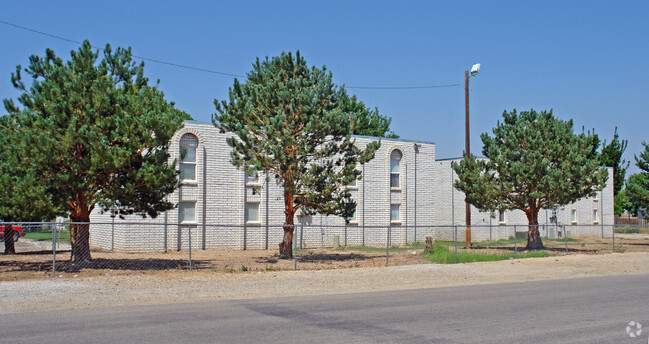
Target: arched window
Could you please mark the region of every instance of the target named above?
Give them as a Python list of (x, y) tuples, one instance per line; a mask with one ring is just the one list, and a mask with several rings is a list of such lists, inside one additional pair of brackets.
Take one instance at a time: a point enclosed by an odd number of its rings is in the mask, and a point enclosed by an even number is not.
[(400, 188), (400, 162), (402, 158), (402, 153), (398, 150), (394, 150), (390, 155), (390, 188)]
[(180, 142), (180, 173), (179, 177), (181, 182), (185, 181), (196, 182), (196, 150), (198, 145), (198, 141), (197, 137), (191, 134), (186, 134), (181, 137)]

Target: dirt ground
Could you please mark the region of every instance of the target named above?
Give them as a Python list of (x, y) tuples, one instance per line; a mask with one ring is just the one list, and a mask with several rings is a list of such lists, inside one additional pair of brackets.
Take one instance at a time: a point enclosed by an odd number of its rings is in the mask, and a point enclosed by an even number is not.
[[(93, 262), (85, 266), (75, 265), (70, 262), (69, 245), (58, 246), (55, 262), (52, 256), (51, 243), (21, 239), (16, 247), (18, 253), (14, 255), (0, 255), (0, 281), (11, 281), (52, 277), (53, 264), (56, 269), (56, 277), (61, 278), (132, 274), (173, 275), (191, 270), (202, 270), (214, 273), (229, 274), (298, 270), (323, 270), (347, 268), (359, 268), (410, 265), (432, 263), (424, 258), (422, 249), (408, 248), (392, 249), (387, 260), (385, 250), (381, 248), (369, 249), (346, 248), (339, 250), (328, 248), (316, 248), (299, 250), (295, 260), (278, 259), (277, 250), (193, 250), (190, 264), (189, 251), (161, 253), (139, 253), (135, 254), (102, 252), (92, 252)], [(567, 253), (565, 242), (545, 240), (546, 252), (552, 256), (560, 256), (580, 254), (602, 254), (613, 253), (613, 243), (611, 238), (582, 238), (577, 241), (568, 241)], [(615, 252), (649, 252), (649, 235), (626, 235), (616, 237)], [(515, 250), (514, 245), (474, 247), (469, 250), (482, 253), (511, 252)], [(468, 250), (460, 244), (459, 251)], [(516, 249), (521, 250), (521, 245), (517, 245)]]

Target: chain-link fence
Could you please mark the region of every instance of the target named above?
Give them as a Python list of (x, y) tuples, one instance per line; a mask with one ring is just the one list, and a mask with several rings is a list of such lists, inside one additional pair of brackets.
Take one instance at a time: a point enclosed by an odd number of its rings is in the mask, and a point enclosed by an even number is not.
[[(0, 271), (40, 271), (46, 273), (74, 273), (84, 269), (91, 269), (101, 273), (115, 271), (188, 270), (211, 270), (217, 272), (287, 270), (296, 269), (321, 269), (397, 265), (430, 262), (453, 263), (478, 260), (495, 255), (499, 258), (520, 258), (527, 244), (528, 225), (471, 226), (471, 247), (466, 247), (467, 228), (463, 226), (362, 226), (358, 225), (336, 226), (299, 224), (292, 226), (293, 233), (290, 245), (293, 255), (290, 259), (280, 258), (279, 244), (284, 238), (284, 225), (197, 225), (154, 223), (125, 223), (121, 221), (105, 223), (14, 223), (13, 227), (21, 233), (15, 244), (16, 254), (6, 254), (0, 257)], [(538, 229), (544, 245), (543, 254), (550, 255), (581, 253), (607, 253), (620, 251), (625, 244), (616, 246), (616, 231), (612, 225), (569, 226), (561, 225), (540, 225)], [(87, 252), (89, 260), (73, 260), (74, 256), (84, 258)], [(91, 248), (85, 253), (83, 247)], [(73, 254), (73, 246), (78, 247)]]

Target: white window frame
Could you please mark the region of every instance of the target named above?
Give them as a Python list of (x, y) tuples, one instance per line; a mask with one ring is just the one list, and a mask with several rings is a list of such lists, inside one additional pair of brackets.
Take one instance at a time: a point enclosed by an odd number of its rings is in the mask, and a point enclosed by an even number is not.
[[(247, 224), (260, 224), (261, 222), (261, 212), (260, 214), (261, 209), (260, 202), (256, 201), (249, 201), (244, 203), (244, 223)], [(247, 219), (248, 211), (248, 206), (250, 206), (251, 205), (256, 205), (257, 209), (257, 219), (255, 220), (251, 220)]]
[[(197, 173), (198, 143), (198, 139), (194, 134), (188, 133), (182, 136), (180, 140), (180, 146), (179, 157), (182, 157), (183, 151), (189, 148), (194, 148), (194, 161), (185, 161), (184, 158), (181, 158), (179, 164), (179, 170), (182, 171), (182, 166), (192, 166), (194, 173), (194, 179), (183, 178), (182, 173), (178, 175), (181, 184), (197, 184)], [(183, 144), (183, 141), (188, 141), (190, 140), (195, 140), (195, 145)]]
[(257, 187), (261, 185), (260, 178), (260, 173), (258, 172), (254, 173), (256, 174), (256, 178), (255, 176), (250, 176), (245, 170), (244, 172), (244, 177), (246, 186)]
[[(184, 224), (195, 224), (197, 223), (196, 218), (196, 201), (180, 201), (178, 205), (178, 219), (179, 223)], [(191, 220), (186, 220), (184, 214), (184, 213), (182, 205), (185, 204), (189, 205), (189, 204), (193, 205), (193, 207), (194, 213), (193, 211), (194, 218)]]
[(570, 214), (570, 222), (573, 224), (579, 223), (578, 222), (577, 209), (571, 209)]
[[(390, 174), (389, 183), (391, 190), (400, 190), (402, 185), (401, 170), (401, 162), (403, 159), (403, 154), (399, 149), (394, 149), (390, 154), (390, 163), (389, 170)], [(397, 172), (393, 172), (393, 161), (397, 161)], [(392, 179), (393, 181), (393, 176), (396, 176), (398, 181), (396, 186), (393, 186)], [(396, 153), (398, 155), (398, 159), (397, 157)]]
[[(390, 205), (390, 223), (393, 224), (401, 224), (401, 204), (398, 204), (394, 203)], [(393, 207), (397, 207), (396, 209), (398, 218), (396, 219), (393, 218)]]
[(358, 179), (354, 179), (352, 182), (346, 185), (346, 189), (357, 190), (358, 188)]
[(593, 209), (593, 222), (594, 224), (598, 224), (599, 222), (599, 210), (597, 209)]
[(504, 211), (498, 211), (498, 223), (501, 224), (506, 224), (507, 222), (506, 212)]

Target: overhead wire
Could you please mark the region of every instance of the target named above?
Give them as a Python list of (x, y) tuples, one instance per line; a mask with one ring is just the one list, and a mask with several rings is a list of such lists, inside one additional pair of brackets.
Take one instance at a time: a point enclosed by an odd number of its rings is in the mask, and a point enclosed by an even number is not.
[[(246, 76), (238, 74), (223, 72), (202, 68), (164, 61), (160, 60), (136, 55), (132, 55), (134, 58), (170, 66), (197, 71), (221, 75), (239, 77), (243, 78)], [(442, 85), (416, 86), (388, 86), (384, 87), (380, 86), (348, 86), (345, 88), (352, 89), (386, 90), (403, 90), (426, 89), (454, 87), (463, 86), (460, 84), (446, 84)], [(20, 29), (60, 40), (75, 44), (81, 45), (84, 43), (70, 39), (34, 29), (19, 25), (2, 20), (0, 20), (0, 23)], [(101, 47), (93, 46), (91, 47), (104, 51)]]
[[(239, 74), (229, 73), (212, 70), (184, 65), (145, 57), (136, 55), (131, 55), (135, 58), (151, 62), (187, 69), (204, 72), (222, 75), (240, 77), (246, 77)], [(22, 26), (4, 21), (5, 20), (0, 20), (0, 23), (28, 31), (75, 44), (82, 45), (82, 42), (77, 41), (33, 29)], [(93, 46), (91, 47), (104, 51), (101, 47)]]

